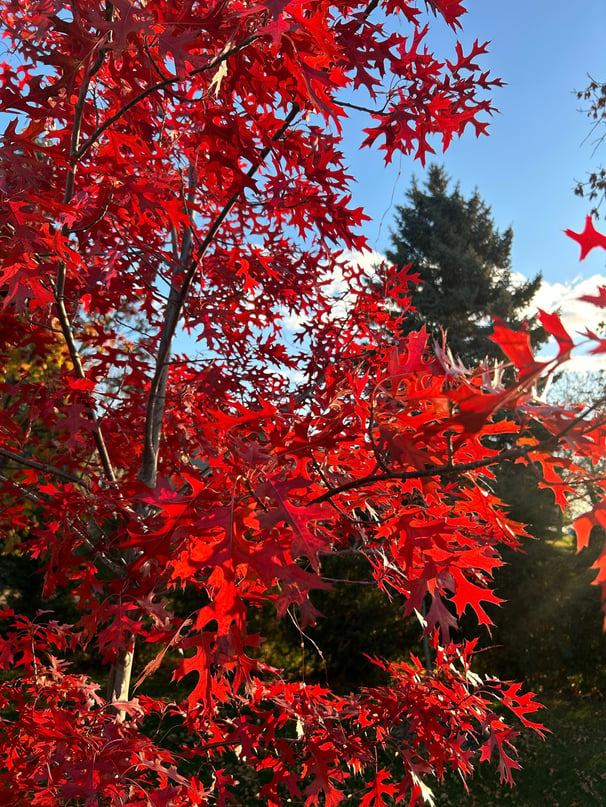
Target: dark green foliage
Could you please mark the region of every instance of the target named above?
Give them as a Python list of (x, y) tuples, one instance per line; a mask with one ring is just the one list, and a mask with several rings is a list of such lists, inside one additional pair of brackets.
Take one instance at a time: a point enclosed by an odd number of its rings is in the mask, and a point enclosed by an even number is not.
[[(416, 311), (405, 318), (406, 330), (416, 330), (425, 324), (436, 339), (441, 340), (441, 329), (446, 329), (451, 350), (469, 364), (478, 363), (486, 357), (502, 359), (502, 354), (488, 338), (492, 330), (491, 319), (496, 315), (511, 325), (518, 325), (541, 283), (541, 275), (519, 285), (512, 281), (511, 253), (513, 234), (510, 227), (502, 234), (496, 229), (490, 210), (477, 191), (468, 199), (463, 196), (458, 186), (449, 192), (449, 179), (443, 168), (434, 164), (429, 167), (428, 177), (422, 189), (414, 180), (406, 195), (407, 204), (397, 207), (396, 226), (391, 236), (393, 249), (387, 252), (388, 260), (400, 267), (411, 264), (411, 271), (420, 275), (421, 282), (412, 295), (412, 303)], [(538, 344), (545, 338), (542, 329), (535, 326), (531, 332), (534, 344)]]
[(0, 590), (1, 604), (13, 608), (30, 619), (34, 619), (39, 611), (49, 610), (53, 612), (49, 617), (62, 622), (75, 621), (78, 617), (77, 609), (69, 597), (65, 594), (57, 595), (49, 599), (43, 596), (43, 576), (40, 563), (20, 552), (18, 545), (15, 550), (3, 552), (0, 556)]
[(595, 574), (589, 570), (590, 561), (586, 552), (576, 556), (573, 537), (565, 536), (558, 540), (527, 541), (523, 556), (504, 556), (509, 565), (496, 575), (496, 591), (507, 601), (495, 616), (496, 625), (491, 638), (483, 642), (491, 648), (478, 659), (484, 669), (510, 679), (523, 678), (530, 689), (551, 694), (572, 694), (602, 691), (606, 685), (606, 638), (602, 630), (603, 615), (600, 608), (600, 590), (590, 585)]
[(364, 557), (332, 557), (323, 563), (323, 572), (327, 578), (334, 580), (332, 591), (318, 593), (314, 598), (314, 603), (324, 616), (310, 634), (323, 652), (329, 683), (339, 691), (347, 691), (360, 686), (373, 686), (387, 683), (387, 675), (371, 662), (370, 658), (405, 659), (411, 651), (422, 658), (421, 628), (416, 618), (403, 619), (404, 602), (400, 596), (389, 598), (387, 594), (363, 582), (372, 580), (370, 566)]
[(523, 768), (514, 772), (515, 787), (500, 783), (496, 766), (479, 766), (467, 790), (459, 779), (449, 776), (445, 782), (435, 787), (436, 807), (530, 807), (597, 807), (606, 803), (606, 769), (604, 765), (603, 750), (606, 739), (606, 705), (602, 696), (590, 699), (564, 699), (547, 702), (547, 709), (535, 716), (550, 730), (544, 741), (531, 730), (524, 730), (516, 742)]
[[(480, 634), (484, 650), (476, 659), (476, 670), (507, 679), (525, 681), (529, 689), (553, 696), (584, 694), (601, 691), (606, 687), (606, 637), (602, 630), (601, 596), (599, 588), (591, 585), (596, 573), (589, 569), (603, 542), (594, 535), (589, 549), (577, 555), (575, 538), (564, 528), (560, 514), (549, 491), (537, 489), (531, 469), (518, 465), (502, 469), (497, 486), (497, 493), (510, 504), (509, 510), (512, 517), (526, 523), (529, 534), (536, 537), (525, 541), (521, 552), (505, 551), (502, 556), (506, 564), (495, 573), (495, 592), (506, 601), (489, 613), (495, 623), (490, 636), (485, 631)], [(463, 627), (470, 636), (478, 632), (470, 621)]]
[(287, 675), (303, 675), (308, 683), (328, 684), (338, 692), (345, 693), (362, 686), (385, 685), (389, 680), (387, 674), (370, 660), (374, 658), (405, 659), (411, 651), (422, 658), (421, 627), (415, 618), (403, 619), (403, 602), (401, 597), (390, 598), (368, 582), (372, 580), (370, 565), (364, 557), (351, 555), (325, 558), (322, 563), (322, 573), (332, 584), (332, 590), (314, 592), (313, 602), (323, 615), (314, 627), (299, 629), (296, 616), (292, 619), (287, 615), (278, 623), (275, 617), (275, 610), (259, 612), (255, 626), (266, 638), (261, 650), (263, 658), (271, 663), (283, 666)]

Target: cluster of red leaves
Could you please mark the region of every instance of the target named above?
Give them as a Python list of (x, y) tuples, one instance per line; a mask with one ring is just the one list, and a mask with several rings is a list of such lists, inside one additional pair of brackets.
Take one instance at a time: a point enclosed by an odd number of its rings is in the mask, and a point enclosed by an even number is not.
[[(500, 702), (526, 725), (535, 704), (515, 686), (480, 679), (470, 671), (473, 646), (452, 644), (449, 633), (468, 608), (486, 625), (484, 604), (498, 602), (489, 585), (503, 545), (515, 546), (524, 527), (509, 520), (490, 490), (491, 468), (505, 461), (530, 462), (564, 508), (573, 481), (587, 473), (555, 452), (562, 443), (581, 456), (603, 457), (605, 432), (600, 419), (549, 407), (534, 395), (535, 384), (567, 359), (573, 343), (555, 314), (542, 317), (561, 348), (552, 362), (535, 361), (527, 336), (498, 323), (494, 334), (517, 376), (508, 387), (488, 368), (466, 370), (422, 332), (397, 340), (390, 308), (408, 305), (405, 276), (382, 291), (367, 285), (359, 268), (343, 266), (338, 250), (363, 248), (362, 211), (351, 207), (339, 129), (354, 89), (371, 105), (366, 145), (379, 140), (389, 160), (397, 149), (425, 158), (437, 133), (445, 146), (471, 124), (479, 134), (492, 107), (483, 92), (498, 84), (477, 66), (484, 44), (440, 62), (426, 49), (423, 13), (412, 0), (374, 2), (202, 0), (0, 0), (2, 27), (10, 51), (0, 76), (0, 104), (16, 116), (5, 129), (0, 150), (0, 350), (7, 366), (0, 378), (0, 447), (3, 532), (43, 565), (46, 594), (66, 590), (80, 613), (76, 626), (58, 626), (42, 613), (34, 622), (4, 611), (0, 659), (0, 804), (222, 805), (238, 799), (239, 778), (254, 775), (262, 803), (336, 804), (352, 790), (366, 806), (394, 798), (412, 805), (429, 798), (428, 778), (452, 769), (469, 776), (476, 760), (495, 757), (505, 780), (518, 763), (511, 745), (516, 733), (494, 710)], [(263, 638), (249, 632), (251, 610), (270, 604), (280, 617), (296, 608), (305, 627), (319, 618), (309, 593), (329, 585), (322, 577), (322, 557), (340, 551), (363, 554), (379, 589), (404, 595), (408, 617), (430, 600), (424, 623), (434, 642), (435, 666), (427, 673), (416, 659), (383, 664), (393, 685), (340, 697), (327, 688), (285, 679), (258, 650)], [(84, 647), (112, 668), (107, 699), (84, 675), (66, 671)], [(139, 688), (167, 662), (189, 694), (180, 698), (139, 696)], [(455, 29), (464, 10), (456, 0), (431, 0), (431, 9)], [(181, 326), (199, 341), (198, 355), (175, 357), (172, 342)], [(281, 337), (281, 324), (290, 314), (302, 318), (300, 347)], [(344, 314), (334, 312), (333, 275), (345, 276), (349, 291)], [(134, 691), (129, 685), (131, 659), (144, 645), (151, 660), (138, 666)], [(581, 541), (605, 511), (599, 506), (579, 522)], [(185, 589), (199, 604), (186, 616), (175, 605)], [(377, 762), (392, 753), (401, 767)], [(538, 421), (550, 437), (536, 439)], [(402, 17), (409, 37), (392, 23)]]
[(153, 792), (153, 805), (182, 805), (200, 803), (198, 786), (178, 773), (172, 755), (156, 745), (138, 730), (137, 723), (146, 714), (152, 714), (158, 705), (144, 698), (137, 702), (122, 705), (132, 721), (116, 721), (115, 710), (98, 694), (99, 686), (83, 675), (68, 674), (66, 662), (58, 659), (52, 652), (74, 651), (80, 638), (73, 628), (43, 619), (42, 613), (34, 623), (4, 607), (0, 613), (4, 626), (11, 625), (8, 637), (0, 640), (0, 652), (3, 670), (20, 669), (18, 677), (5, 680), (0, 689), (0, 728), (2, 735), (2, 782), (0, 786), (0, 805), (32, 804), (36, 805), (79, 804), (96, 804), (100, 794), (117, 804), (126, 803), (142, 807), (150, 803), (146, 792)]

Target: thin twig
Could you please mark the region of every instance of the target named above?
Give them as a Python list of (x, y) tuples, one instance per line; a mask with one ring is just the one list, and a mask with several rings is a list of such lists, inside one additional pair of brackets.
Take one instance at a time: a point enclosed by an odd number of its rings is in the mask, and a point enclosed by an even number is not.
[[(84, 542), (85, 546), (111, 571), (119, 577), (124, 578), (126, 574), (125, 568), (120, 566), (113, 561), (102, 552), (97, 549), (94, 544), (79, 528), (76, 524), (70, 521), (70, 526), (78, 533)], [(9, 484), (17, 490), (22, 497), (35, 504), (40, 505), (44, 504), (43, 499), (25, 488), (25, 487), (14, 480), (1, 473), (0, 474), (0, 480)], [(6, 452), (0, 449), (1, 453), (12, 453)], [(27, 465), (31, 465), (31, 461), (28, 461)]]
[(355, 580), (343, 578), (334, 578), (330, 577), (322, 576), (322, 580), (332, 583), (344, 584), (359, 585), (376, 585), (376, 581), (372, 580)]
[(110, 571), (119, 578), (124, 579), (127, 575), (127, 570), (125, 566), (121, 566), (113, 561), (104, 553), (98, 550), (93, 541), (89, 538), (72, 522), (71, 526), (81, 537), (87, 549)]
[(41, 462), (11, 451), (0, 446), (0, 456), (3, 456), (26, 467), (29, 467), (80, 485), (84, 484), (83, 480), (79, 477), (67, 471), (65, 471), (49, 463)]
[(22, 485), (11, 479), (4, 474), (0, 473), (0, 481), (9, 484), (17, 490), (22, 497), (35, 504), (42, 504), (43, 502), (41, 498), (27, 489)]

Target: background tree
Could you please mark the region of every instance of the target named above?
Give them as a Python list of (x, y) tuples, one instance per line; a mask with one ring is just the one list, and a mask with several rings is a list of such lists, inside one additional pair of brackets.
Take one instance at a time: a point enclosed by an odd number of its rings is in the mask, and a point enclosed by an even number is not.
[[(431, 164), (423, 188), (414, 179), (406, 195), (407, 204), (397, 207), (395, 227), (391, 234), (393, 248), (387, 251), (387, 258), (399, 267), (410, 264), (412, 272), (419, 275), (421, 283), (412, 290), (411, 302), (416, 312), (408, 312), (404, 320), (406, 329), (415, 330), (425, 323), (433, 337), (440, 341), (441, 328), (446, 330), (450, 349), (465, 362), (476, 363), (487, 357), (499, 358), (499, 349), (488, 338), (492, 331), (492, 318), (496, 316), (513, 325), (520, 325), (541, 283), (541, 276), (519, 284), (512, 278), (511, 251), (513, 232), (511, 228), (502, 233), (495, 226), (490, 209), (476, 190), (468, 199), (463, 196), (458, 185), (449, 192), (450, 181), (443, 167)], [(536, 326), (531, 329), (532, 343), (537, 346), (545, 337), (543, 330)]]
[[(506, 504), (512, 517), (526, 525), (529, 536), (522, 540), (523, 553), (506, 551), (507, 566), (495, 573), (496, 587), (504, 603), (489, 634), (466, 620), (466, 635), (479, 636), (482, 646), (489, 648), (479, 661), (505, 677), (525, 676), (543, 691), (561, 691), (574, 681), (577, 688), (583, 680), (588, 690), (601, 680), (602, 664), (592, 666), (590, 659), (605, 655), (601, 635), (582, 643), (583, 650), (572, 652), (574, 631), (569, 626), (588, 625), (594, 632), (599, 620), (596, 610), (599, 593), (583, 587), (586, 559), (575, 558), (570, 536), (564, 536), (562, 514), (551, 493), (537, 489), (530, 469), (501, 467), (495, 471), (494, 490)], [(512, 229), (500, 233), (478, 191), (466, 200), (457, 186), (449, 192), (449, 180), (443, 168), (431, 164), (424, 190), (414, 181), (407, 195), (409, 205), (397, 207), (397, 229), (391, 234), (395, 250), (387, 254), (397, 265), (412, 263), (412, 270), (421, 275), (421, 285), (412, 291), (412, 302), (416, 311), (405, 316), (405, 326), (415, 328), (425, 323), (438, 338), (441, 327), (448, 332), (448, 344), (464, 361), (479, 362), (486, 356), (498, 359), (498, 349), (491, 339), (493, 315), (517, 323), (527, 311), (541, 282), (540, 275), (524, 283), (514, 283), (511, 271)], [(530, 332), (535, 347), (545, 340), (545, 330), (535, 325)], [(564, 402), (569, 406), (576, 400), (588, 400), (584, 394), (570, 394)], [(565, 606), (554, 607), (553, 580), (559, 579), (557, 604), (565, 602)]]

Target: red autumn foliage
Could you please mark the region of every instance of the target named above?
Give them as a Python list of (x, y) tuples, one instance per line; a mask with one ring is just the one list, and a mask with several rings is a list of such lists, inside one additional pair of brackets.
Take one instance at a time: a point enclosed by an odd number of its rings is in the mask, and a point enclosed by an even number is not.
[[(0, 644), (0, 805), (201, 805), (238, 803), (238, 771), (257, 777), (258, 803), (337, 804), (352, 791), (364, 806), (393, 799), (413, 806), (429, 796), (429, 781), (450, 769), (468, 777), (479, 760), (495, 759), (503, 780), (517, 767), (512, 719), (540, 730), (528, 717), (538, 706), (518, 685), (480, 678), (471, 670), (474, 643), (456, 642), (450, 632), (467, 609), (488, 624), (484, 604), (499, 602), (490, 587), (502, 546), (516, 546), (524, 527), (511, 521), (489, 488), (494, 467), (503, 462), (530, 463), (561, 506), (586, 470), (556, 453), (561, 446), (593, 460), (604, 456), (606, 430), (597, 414), (549, 407), (536, 395), (536, 384), (567, 360), (573, 343), (555, 314), (541, 317), (561, 347), (555, 360), (538, 362), (525, 335), (497, 323), (494, 337), (513, 366), (509, 385), (485, 367), (466, 370), (423, 332), (397, 339), (389, 301), (405, 306), (409, 279), (396, 271), (381, 295), (357, 268), (341, 264), (339, 251), (363, 249), (362, 210), (352, 207), (340, 141), (341, 121), (352, 105), (369, 108), (365, 144), (379, 143), (389, 161), (397, 150), (424, 158), (437, 134), (445, 146), (469, 126), (482, 134), (491, 106), (484, 93), (499, 84), (478, 67), (485, 44), (441, 62), (426, 49), (423, 11), (409, 0), (353, 4), (306, 0), (251, 3), (231, 0), (0, 0), (7, 55), (0, 80), (0, 105), (11, 114), (0, 149), (1, 382), (0, 443), (3, 532), (20, 530), (20, 550), (41, 561), (47, 595), (67, 590), (80, 614), (74, 625), (60, 625), (44, 612), (33, 621), (4, 608)], [(405, 596), (404, 618), (421, 612), (436, 655), (430, 672), (416, 658), (375, 661), (391, 676), (391, 685), (343, 695), (283, 676), (262, 653), (262, 637), (249, 633), (250, 613), (266, 604), (280, 617), (295, 609), (304, 627), (320, 617), (309, 594), (330, 584), (322, 577), (322, 558), (341, 550), (365, 556), (378, 588)], [(110, 673), (108, 691), (70, 666), (82, 648), (97, 652)], [(187, 696), (139, 694), (168, 661)], [(430, 8), (456, 30), (464, 9), (456, 0), (431, 0)], [(600, 505), (579, 519), (579, 543), (604, 519)], [(283, 338), (283, 321), (292, 314), (302, 318), (300, 345)], [(341, 309), (330, 292), (333, 274), (343, 274), (350, 291)], [(186, 617), (174, 604), (183, 589), (195, 593), (198, 604)], [(189, 356), (174, 352), (175, 335), (189, 333)], [(153, 651), (146, 664), (136, 660), (143, 647)], [(378, 761), (398, 754), (398, 768)]]
[(580, 260), (584, 260), (591, 250), (595, 248), (602, 248), (606, 249), (606, 236), (596, 230), (593, 224), (592, 218), (588, 215), (586, 218), (585, 227), (581, 233), (577, 233), (569, 229), (565, 231), (567, 235), (578, 243), (581, 247)]

